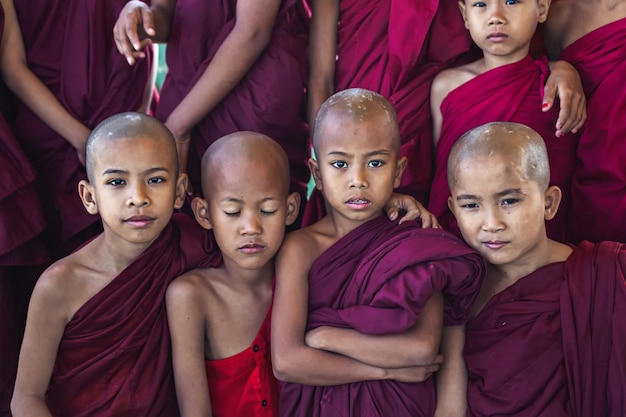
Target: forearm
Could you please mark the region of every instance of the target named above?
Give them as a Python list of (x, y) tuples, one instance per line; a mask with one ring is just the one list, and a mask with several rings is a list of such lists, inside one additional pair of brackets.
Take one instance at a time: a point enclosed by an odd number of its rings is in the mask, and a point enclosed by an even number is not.
[(464, 326), (444, 327), (442, 342), (442, 352), (444, 356), (444, 361), (437, 375), (437, 405), (435, 417), (465, 417), (467, 412), (467, 372), (464, 360), (462, 354), (465, 337), (464, 331)]
[(235, 27), (221, 45), (203, 74), (197, 82), (168, 118), (166, 123), (176, 137), (182, 136), (187, 133), (219, 104), (236, 86), (245, 76), (248, 71), (263, 52), (269, 41), (269, 37), (255, 31), (248, 31)]

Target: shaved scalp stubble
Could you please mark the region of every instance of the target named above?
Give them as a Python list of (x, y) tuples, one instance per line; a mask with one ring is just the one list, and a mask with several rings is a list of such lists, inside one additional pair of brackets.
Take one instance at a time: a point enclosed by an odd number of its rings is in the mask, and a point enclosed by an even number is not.
[(548, 188), (550, 177), (550, 170), (547, 150), (543, 138), (534, 130), (528, 126), (512, 122), (491, 122), (472, 129), (461, 136), (452, 148), (448, 160), (448, 183), (451, 190), (459, 174), (458, 170), (463, 161), (475, 159), (487, 159), (498, 156), (504, 156), (509, 158), (521, 167), (522, 171), (527, 178), (538, 183), (544, 190)]

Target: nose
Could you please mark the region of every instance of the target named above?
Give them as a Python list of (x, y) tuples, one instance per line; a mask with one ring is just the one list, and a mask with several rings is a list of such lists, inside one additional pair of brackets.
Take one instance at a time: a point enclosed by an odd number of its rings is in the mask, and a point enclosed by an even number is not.
[(259, 218), (259, 213), (242, 213), (240, 230), (242, 235), (259, 235), (262, 230), (261, 222)]
[(128, 205), (132, 207), (141, 207), (146, 206), (150, 204), (150, 200), (147, 192), (145, 184), (140, 182), (129, 188), (131, 193), (128, 198)]
[(505, 229), (505, 223), (501, 211), (494, 207), (495, 208), (488, 208), (485, 210), (485, 214), (482, 227), (483, 231), (491, 233), (499, 232)]
[(352, 169), (352, 173), (350, 183), (350, 188), (368, 188), (367, 173), (366, 167), (356, 165)]
[(500, 25), (505, 24), (506, 20), (504, 16), (504, 12), (503, 5), (499, 2), (495, 2), (490, 6), (489, 23), (488, 21), (489, 26)]

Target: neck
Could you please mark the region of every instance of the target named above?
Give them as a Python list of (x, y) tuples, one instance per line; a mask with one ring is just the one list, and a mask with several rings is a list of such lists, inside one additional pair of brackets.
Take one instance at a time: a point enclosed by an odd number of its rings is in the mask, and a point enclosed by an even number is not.
[(360, 220), (356, 220), (348, 219), (335, 212), (332, 210), (330, 210), (326, 217), (328, 220), (332, 233), (336, 240), (338, 240), (357, 228), (373, 219), (385, 214), (382, 211), (376, 215)]
[(142, 244), (136, 244), (128, 242), (113, 242), (105, 232), (98, 236), (94, 242), (94, 251), (97, 255), (94, 260), (99, 266), (99, 269), (117, 275), (137, 259), (141, 254), (145, 252), (154, 241)]
[(225, 258), (223, 261), (222, 268), (226, 279), (228, 279), (230, 285), (234, 287), (244, 287), (248, 289), (256, 287), (263, 287), (272, 281), (274, 274), (274, 261), (273, 259), (265, 265), (252, 269), (244, 269), (236, 265), (230, 260)]
[(482, 68), (481, 73), (503, 66), (519, 62), (528, 56), (529, 52), (528, 48), (524, 49), (526, 50), (518, 51), (517, 53), (505, 56), (499, 56), (484, 54), (482, 61)]

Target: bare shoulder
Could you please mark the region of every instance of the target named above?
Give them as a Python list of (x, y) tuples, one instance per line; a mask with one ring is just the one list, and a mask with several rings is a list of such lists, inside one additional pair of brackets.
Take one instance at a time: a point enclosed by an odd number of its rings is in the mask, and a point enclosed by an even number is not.
[(219, 268), (203, 268), (189, 271), (173, 280), (168, 287), (166, 295), (166, 303), (178, 302), (198, 304), (205, 298), (213, 293), (211, 284), (219, 275)]
[(476, 77), (479, 72), (477, 68), (480, 61), (476, 61), (462, 66), (447, 69), (440, 72), (433, 81), (431, 94), (434, 99), (441, 102), (450, 92), (472, 79)]

